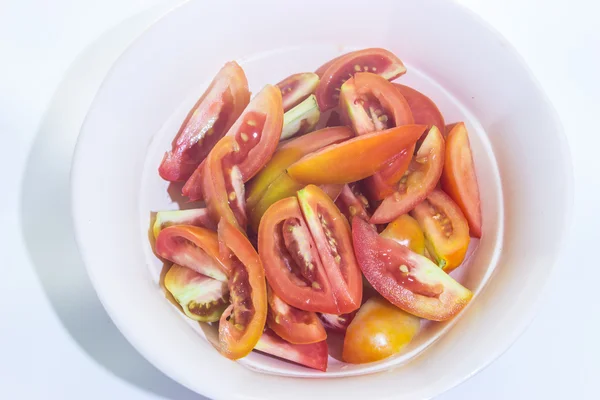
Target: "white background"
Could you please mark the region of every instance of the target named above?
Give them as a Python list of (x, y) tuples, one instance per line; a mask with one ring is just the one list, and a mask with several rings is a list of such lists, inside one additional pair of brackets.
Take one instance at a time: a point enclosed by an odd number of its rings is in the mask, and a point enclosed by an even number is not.
[[(178, 0), (0, 0), (0, 134), (2, 149), (0, 160), (0, 249), (2, 256), (0, 287), (0, 399), (195, 399), (199, 397), (162, 375), (137, 354), (114, 327), (98, 301), (73, 247), (67, 200), (69, 158), (79, 125), (104, 73), (129, 40)], [(503, 0), (461, 0), (507, 37), (529, 64), (559, 112), (569, 139), (574, 163), (576, 186), (572, 233), (552, 279), (537, 318), (523, 336), (495, 363), (462, 385), (439, 397), (444, 400), (485, 399), (599, 399), (600, 392), (592, 380), (600, 376), (600, 297), (600, 267), (597, 262), (600, 192), (600, 132), (597, 119), (600, 115), (600, 4), (595, 0)]]

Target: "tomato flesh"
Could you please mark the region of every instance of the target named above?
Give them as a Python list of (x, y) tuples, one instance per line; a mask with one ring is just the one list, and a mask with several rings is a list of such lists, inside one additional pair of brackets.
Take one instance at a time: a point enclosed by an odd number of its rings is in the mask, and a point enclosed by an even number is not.
[(408, 212), (431, 193), (437, 184), (442, 172), (444, 161), (444, 139), (441, 133), (434, 125), (430, 129), (423, 143), (411, 161), (409, 168), (398, 184), (395, 192), (391, 195), (385, 198), (376, 210), (370, 220), (371, 223), (379, 224), (390, 222), (399, 216)]
[(411, 213), (423, 229), (426, 239), (426, 243), (429, 254), (433, 256), (440, 267), (446, 271), (450, 272), (461, 264), (466, 254), (470, 240), (468, 223), (460, 209), (447, 194), (437, 188), (421, 203), (415, 207)]
[(297, 135), (299, 136), (314, 131), (320, 119), (321, 114), (314, 95), (310, 95), (309, 97), (293, 108), (284, 114), (284, 122), (281, 136), (281, 140), (287, 139), (293, 136)]
[(206, 208), (200, 208), (196, 209), (164, 211), (156, 212), (155, 220), (153, 226), (153, 234), (156, 239), (161, 230), (167, 227), (175, 225), (188, 225), (197, 226), (213, 230), (216, 230), (216, 226), (211, 219)]
[(255, 350), (314, 369), (326, 372), (328, 363), (328, 347), (326, 341), (309, 344), (292, 344), (279, 337), (271, 329), (266, 329), (257, 344)]
[(354, 217), (358, 217), (368, 221), (370, 216), (367, 210), (371, 207), (367, 199), (360, 191), (357, 184), (351, 184), (349, 185), (344, 185), (339, 197), (335, 202), (336, 205), (342, 214), (346, 217), (350, 223)]
[(207, 155), (218, 140), (223, 137), (248, 104), (250, 99), (247, 80), (241, 67), (236, 62), (228, 62), (219, 72), (213, 80), (209, 87), (190, 111), (183, 123), (173, 143), (171, 151), (166, 153), (159, 168), (159, 174), (163, 179), (171, 181), (184, 181), (190, 177), (194, 171)]
[(422, 318), (438, 321), (450, 319), (463, 309), (469, 302), (472, 297), (471, 291), (462, 286), (430, 260), (425, 257), (411, 251), (406, 247), (393, 240), (382, 237), (365, 221), (355, 217), (352, 227), (355, 254), (364, 275), (371, 285), (384, 297), (391, 303), (405, 311)]
[(407, 247), (414, 252), (423, 255), (425, 251), (425, 236), (418, 222), (414, 218), (407, 214), (404, 214), (389, 223), (383, 232), (382, 231), (380, 236), (391, 239)]
[(343, 360), (349, 363), (358, 364), (378, 361), (399, 353), (405, 346), (409, 344), (419, 331), (420, 327), (420, 318), (405, 312), (379, 297), (375, 297), (368, 300), (361, 308), (347, 330), (345, 336), (342, 356)]
[(344, 333), (356, 315), (356, 311), (353, 312), (339, 315), (333, 314), (328, 314), (320, 313), (319, 316), (326, 330), (327, 330), (339, 333)]
[(458, 123), (450, 129), (447, 137), (444, 167), (441, 179), (442, 188), (458, 205), (464, 214), (468, 222), (471, 236), (481, 238), (482, 219), (479, 188), (467, 131), (466, 126), (462, 123)]
[(351, 52), (341, 56), (331, 61), (317, 70), (317, 75), (321, 74), (321, 80), (317, 88), (316, 93), (317, 99), (322, 112), (335, 107), (338, 103), (340, 89), (343, 83), (353, 76), (358, 72), (371, 72), (379, 75), (388, 80), (392, 80), (400, 76), (407, 71), (402, 61), (389, 51), (382, 49), (372, 48)]
[(289, 76), (276, 85), (280, 90), (282, 94), (282, 104), (285, 113), (299, 104), (314, 93), (319, 83), (320, 78), (317, 74), (310, 72), (300, 73)]

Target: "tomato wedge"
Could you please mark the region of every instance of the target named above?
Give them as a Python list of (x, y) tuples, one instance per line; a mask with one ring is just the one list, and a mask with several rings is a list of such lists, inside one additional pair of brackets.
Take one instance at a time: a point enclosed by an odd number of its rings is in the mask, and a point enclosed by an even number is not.
[(403, 95), (411, 110), (414, 119), (414, 123), (419, 124), (427, 125), (428, 127), (435, 126), (444, 134), (445, 132), (445, 124), (443, 116), (435, 103), (431, 99), (420, 92), (408, 86), (396, 83), (393, 84), (399, 92)]
[(319, 316), (326, 330), (340, 333), (344, 333), (354, 318), (357, 311), (340, 315), (320, 313)]
[(370, 204), (364, 195), (360, 191), (357, 184), (353, 183), (354, 184), (344, 185), (339, 197), (335, 202), (341, 213), (346, 217), (350, 223), (354, 217), (358, 217), (368, 221), (370, 216), (367, 210), (370, 208)]
[(403, 126), (363, 135), (336, 145), (332, 145), (304, 157), (289, 167), (287, 171), (290, 176), (299, 182), (319, 184), (332, 183), (344, 184), (360, 180), (372, 175), (381, 169), (388, 160), (403, 149), (415, 143), (424, 131), (426, 126), (418, 125), (406, 125)]
[(373, 73), (356, 73), (353, 78), (348, 79), (341, 87), (340, 107), (342, 114), (342, 119), (350, 124), (357, 135), (361, 135), (398, 126), (412, 124), (414, 120), (408, 103), (394, 85), (382, 77)]
[[(267, 85), (249, 104), (227, 133), (227, 136), (234, 138), (232, 159), (231, 164), (239, 167), (243, 182), (247, 182), (267, 163), (272, 156), (277, 146), (282, 131), (283, 121), (283, 114), (281, 92), (275, 86)], [(206, 168), (197, 168), (183, 187), (182, 195), (189, 197), (191, 201), (196, 201), (204, 198), (208, 198), (208, 194), (202, 192), (203, 188), (202, 183), (205, 179), (203, 175)]]
[(358, 72), (371, 72), (379, 75), (388, 80), (392, 80), (400, 76), (407, 71), (401, 60), (392, 53), (384, 49), (376, 48), (370, 48), (348, 53), (332, 60), (318, 69), (316, 74), (321, 76), (321, 80), (317, 88), (316, 93), (317, 99), (322, 112), (334, 107), (338, 104), (339, 96), (339, 91), (342, 84)]
[(430, 128), (424, 141), (417, 153), (413, 158), (407, 171), (397, 186), (396, 192), (385, 198), (376, 210), (370, 220), (370, 222), (376, 224), (387, 223), (393, 220), (399, 216), (408, 212), (430, 194), (437, 184), (442, 172), (444, 161), (444, 139), (438, 128), (434, 126)]
[(423, 255), (425, 251), (425, 236), (418, 222), (408, 214), (404, 214), (389, 223), (385, 229), (380, 235), (383, 237), (391, 239), (407, 247), (414, 252)]
[(427, 249), (441, 268), (448, 272), (452, 271), (462, 263), (466, 254), (470, 240), (468, 223), (460, 209), (447, 194), (437, 188), (421, 203), (415, 207), (411, 214), (423, 229), (425, 236)]
[(175, 225), (190, 225), (197, 226), (213, 230), (215, 230), (216, 226), (211, 219), (206, 208), (201, 208), (197, 209), (180, 210), (164, 211), (160, 211), (156, 213), (155, 220), (153, 226), (153, 233), (155, 238), (157, 237), (161, 230), (167, 227)]
[(204, 93), (188, 114), (172, 144), (172, 150), (166, 153), (159, 168), (159, 173), (162, 178), (169, 181), (184, 181), (190, 177), (194, 171), (207, 155), (218, 140), (223, 137), (248, 104), (250, 99), (250, 94), (246, 77), (241, 67), (236, 62), (228, 62), (218, 73)]
[(264, 266), (267, 279), (274, 292), (288, 304), (294, 307), (307, 311), (331, 313), (337, 313), (337, 307), (330, 285), (315, 244), (301, 210), (298, 201), (295, 197), (289, 197), (277, 202), (270, 207), (261, 220), (258, 232), (258, 247), (260, 256)]
[(219, 323), (219, 349), (222, 354), (231, 359), (239, 359), (250, 353), (260, 339), (265, 326), (267, 314), (267, 295), (264, 269), (258, 255), (250, 242), (237, 228), (225, 220), (220, 220), (218, 227), (219, 240), (232, 252), (227, 261), (230, 273), (229, 284), (230, 295), (232, 304), (224, 311)]
[(307, 344), (319, 342), (325, 340), (327, 336), (326, 332), (316, 313), (302, 310), (291, 306), (284, 301), (278, 296), (268, 286), (268, 298), (269, 310), (267, 320), (268, 326), (280, 337), (293, 344)]
[(311, 368), (325, 372), (327, 370), (328, 358), (328, 346), (326, 341), (309, 344), (292, 344), (279, 337), (270, 329), (266, 329), (256, 346), (255, 350)]
[(201, 274), (215, 279), (221, 281), (227, 281), (227, 268), (224, 260), (219, 253), (219, 246), (216, 233), (207, 229), (199, 227), (184, 225), (175, 225), (161, 230), (156, 240), (155, 249), (157, 255), (172, 262), (191, 269)]
[(285, 112), (292, 109), (314, 93), (319, 83), (320, 79), (317, 74), (310, 72), (300, 73), (289, 76), (276, 85), (280, 90), (282, 94), (282, 103), (284, 111)]
[(450, 129), (447, 137), (444, 167), (441, 179), (442, 188), (458, 205), (464, 214), (468, 222), (471, 235), (477, 238), (481, 238), (482, 220), (479, 189), (473, 159), (466, 127), (464, 123), (458, 123)]
[(372, 286), (384, 297), (393, 304), (405, 311), (422, 318), (438, 321), (450, 319), (463, 309), (469, 302), (472, 297), (472, 292), (464, 287), (447, 274), (435, 264), (425, 257), (411, 251), (406, 247), (393, 240), (384, 238), (377, 234), (374, 228), (360, 218), (354, 218), (352, 228), (355, 254), (364, 275)]

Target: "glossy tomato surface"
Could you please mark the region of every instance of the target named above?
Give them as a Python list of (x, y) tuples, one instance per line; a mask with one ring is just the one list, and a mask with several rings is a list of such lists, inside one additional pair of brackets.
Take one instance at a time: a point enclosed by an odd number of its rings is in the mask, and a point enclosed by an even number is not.
[(370, 205), (365, 196), (361, 193), (359, 185), (355, 183), (344, 185), (340, 194), (335, 203), (342, 214), (346, 217), (350, 223), (354, 217), (358, 217), (368, 221), (370, 217), (369, 211)]
[(428, 127), (435, 126), (439, 129), (442, 134), (445, 135), (445, 124), (443, 116), (435, 103), (428, 97), (422, 93), (408, 86), (397, 83), (393, 84), (399, 92), (403, 95), (411, 110), (414, 119), (414, 123), (419, 124), (427, 125)]
[(317, 343), (307, 344), (292, 344), (279, 337), (271, 329), (266, 329), (256, 346), (255, 350), (289, 361), (291, 361), (304, 366), (326, 372), (328, 363), (328, 346), (326, 341), (322, 341)]
[(383, 232), (381, 232), (381, 236), (395, 241), (407, 247), (412, 251), (419, 254), (424, 254), (425, 248), (425, 239), (423, 231), (417, 220), (407, 214), (404, 214), (389, 223)]
[(236, 62), (228, 62), (218, 73), (208, 88), (188, 114), (172, 144), (172, 150), (166, 153), (159, 168), (159, 174), (163, 179), (171, 181), (184, 181), (189, 178), (220, 138), (224, 136), (248, 104), (250, 99), (250, 94), (246, 77), (241, 67)]
[(175, 225), (188, 225), (197, 226), (213, 230), (216, 230), (216, 226), (210, 217), (206, 208), (200, 208), (196, 209), (179, 210), (165, 211), (161, 211), (157, 212), (155, 218), (153, 226), (153, 233), (155, 238), (157, 237), (161, 230), (167, 227)]
[(319, 76), (315, 73), (307, 72), (305, 73), (297, 73), (286, 78), (276, 85), (280, 90), (282, 94), (282, 105), (285, 113), (300, 103), (312, 94), (314, 93), (319, 83)]

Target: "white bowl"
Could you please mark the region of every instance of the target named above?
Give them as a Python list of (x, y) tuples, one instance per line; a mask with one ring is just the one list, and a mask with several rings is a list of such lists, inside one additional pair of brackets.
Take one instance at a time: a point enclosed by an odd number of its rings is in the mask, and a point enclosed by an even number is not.
[[(567, 144), (555, 113), (521, 59), (502, 38), (466, 9), (447, 1), (346, 1), (308, 2), (189, 2), (168, 14), (147, 31), (121, 56), (104, 82), (90, 110), (80, 136), (72, 170), (73, 215), (79, 247), (98, 295), (119, 329), (144, 356), (173, 379), (206, 396), (225, 399), (336, 398), (422, 398), (434, 396), (473, 375), (508, 348), (531, 319), (560, 247), (570, 217), (572, 172)], [(156, 168), (186, 113), (221, 65), (234, 58), (245, 68), (253, 92), (292, 73), (310, 71), (341, 52), (360, 47), (382, 47), (390, 49), (406, 62), (408, 73), (400, 79), (429, 95), (438, 104), (448, 123), (463, 120), (469, 128), (482, 197), (484, 232), (478, 247), (456, 277), (476, 295), (465, 311), (448, 323), (426, 323), (420, 335), (402, 354), (381, 362), (359, 366), (344, 365), (332, 358), (328, 373), (317, 372), (254, 353), (237, 364), (220, 356), (202, 336), (213, 333), (185, 319), (164, 297), (158, 281), (162, 265), (153, 254), (147, 237), (151, 211), (178, 208), (166, 191), (168, 184), (160, 179)], [(300, 377), (326, 378), (306, 381)]]

